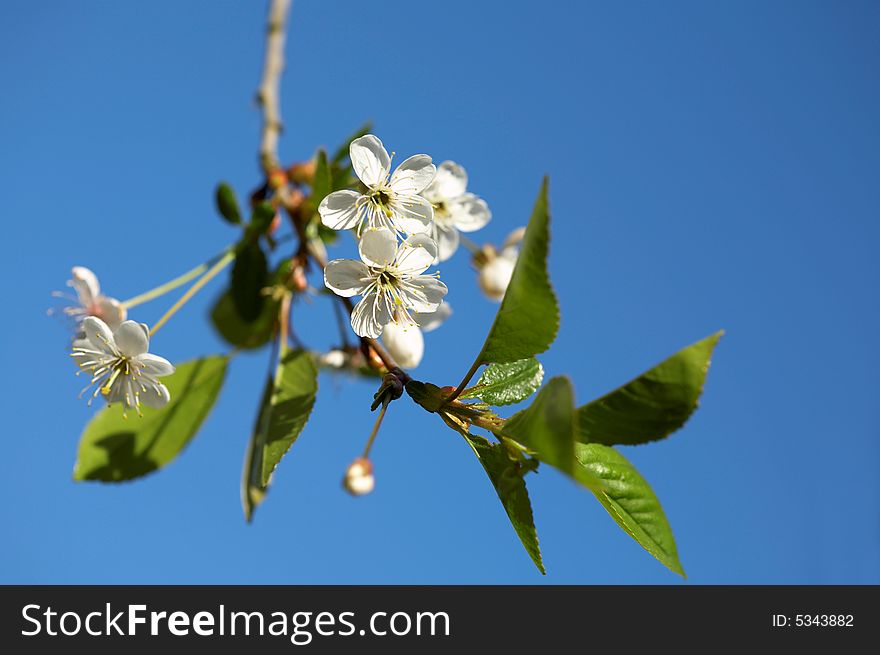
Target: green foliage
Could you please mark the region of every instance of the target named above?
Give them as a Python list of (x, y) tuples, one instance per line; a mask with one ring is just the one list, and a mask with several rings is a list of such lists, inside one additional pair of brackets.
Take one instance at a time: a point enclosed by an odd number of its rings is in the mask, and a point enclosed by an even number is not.
[(268, 264), (266, 256), (258, 241), (244, 241), (239, 247), (231, 273), (231, 297), (238, 315), (242, 320), (248, 323), (253, 323), (259, 318), (265, 302), (263, 291), (267, 284), (268, 272)]
[(542, 574), (546, 574), (542, 559), (530, 501), (523, 475), (530, 469), (511, 456), (504, 445), (492, 443), (482, 437), (461, 432), (473, 450), (490, 479), (514, 529), (530, 557)]
[(254, 207), (251, 219), (245, 231), (244, 240), (253, 241), (259, 237), (267, 233), (276, 215), (276, 209), (270, 202), (261, 202)]
[(540, 363), (533, 357), (513, 362), (500, 364), (492, 364), (487, 367), (475, 386), (466, 390), (461, 394), (460, 399), (479, 398), (490, 405), (501, 406), (518, 403), (527, 398), (539, 388), (543, 379), (544, 372)]
[(317, 371), (311, 356), (306, 351), (291, 351), (283, 356), (278, 364), (274, 378), (264, 391), (262, 402), (248, 449), (245, 467), (242, 496), (246, 518), (250, 520), (256, 505), (261, 502), (274, 470), (298, 437), (307, 422), (315, 401), (317, 390)]
[(421, 381), (411, 380), (405, 384), (405, 390), (410, 397), (425, 410), (429, 412), (437, 412), (443, 404), (445, 398), (440, 388), (433, 384), (420, 382)]
[(226, 290), (216, 301), (210, 313), (211, 322), (220, 336), (233, 347), (245, 349), (253, 349), (261, 347), (269, 341), (273, 334), (279, 308), (279, 303), (270, 297), (265, 299), (259, 315), (253, 322), (246, 322), (240, 317), (230, 290)]
[(575, 432), (574, 395), (570, 381), (564, 377), (554, 377), (543, 387), (529, 407), (511, 417), (496, 434), (510, 438), (522, 445), (539, 460), (563, 472), (582, 485), (594, 491), (602, 491), (604, 488), (601, 481), (592, 472), (577, 464), (575, 456)]
[(646, 481), (625, 457), (611, 447), (598, 444), (576, 444), (577, 463), (601, 480), (605, 488), (601, 491), (594, 491), (597, 498), (620, 527), (646, 550), (668, 568), (684, 577), (685, 573), (680, 563), (672, 530), (658, 499)]
[(521, 247), (519, 256), (507, 290), (479, 358), (480, 364), (512, 362), (534, 356), (547, 350), (556, 337), (559, 325), (559, 307), (547, 273), (547, 260), (549, 244), (548, 178), (545, 178), (536, 201)]
[(175, 458), (194, 436), (215, 402), (224, 381), (228, 360), (226, 356), (209, 356), (180, 364), (173, 375), (162, 378), (171, 393), (171, 401), (163, 409), (142, 408), (143, 416), (130, 415), (125, 419), (121, 403), (101, 409), (86, 426), (81, 438), (73, 476), (75, 480), (95, 480), (107, 482), (119, 482), (139, 477), (163, 467)]
[(323, 149), (319, 149), (315, 157), (316, 166), (311, 189), (312, 202), (316, 211), (322, 200), (333, 191), (332, 176), (326, 153)]
[(681, 427), (697, 407), (708, 370), (713, 350), (723, 333), (719, 332), (685, 348), (622, 387), (578, 409), (578, 440), (584, 443), (600, 443), (608, 445), (634, 445), (662, 439)]
[(215, 195), (216, 208), (220, 215), (229, 223), (234, 225), (238, 225), (242, 223), (242, 218), (237, 199), (233, 190), (229, 184), (225, 182), (220, 182), (216, 188)]

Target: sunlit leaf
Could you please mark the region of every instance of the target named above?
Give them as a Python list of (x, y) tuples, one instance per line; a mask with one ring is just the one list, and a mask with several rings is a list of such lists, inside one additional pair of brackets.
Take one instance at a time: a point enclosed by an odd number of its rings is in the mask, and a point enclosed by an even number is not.
[(460, 399), (478, 398), (491, 405), (500, 406), (518, 403), (527, 398), (540, 387), (544, 373), (541, 364), (534, 358), (528, 358), (514, 362), (499, 364), (490, 364), (485, 370), (475, 386), (462, 392)]

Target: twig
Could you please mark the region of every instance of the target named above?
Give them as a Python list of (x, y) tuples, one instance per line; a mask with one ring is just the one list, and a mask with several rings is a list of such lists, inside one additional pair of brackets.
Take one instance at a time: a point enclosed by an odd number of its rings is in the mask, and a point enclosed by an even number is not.
[(264, 172), (267, 177), (280, 167), (278, 152), (278, 141), (283, 128), (280, 106), (280, 78), (285, 66), (284, 54), (286, 22), (292, 0), (271, 0), (267, 32), (267, 41), (263, 73), (257, 96), (257, 100), (263, 110), (263, 123), (260, 150), (260, 161)]

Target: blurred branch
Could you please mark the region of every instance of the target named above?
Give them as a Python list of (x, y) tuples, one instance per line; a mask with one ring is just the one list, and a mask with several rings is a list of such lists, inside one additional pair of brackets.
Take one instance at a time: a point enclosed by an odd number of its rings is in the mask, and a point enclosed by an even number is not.
[(268, 23), (266, 49), (263, 73), (257, 96), (257, 100), (263, 111), (263, 123), (260, 148), (260, 160), (263, 170), (267, 177), (280, 166), (278, 154), (278, 141), (283, 128), (280, 107), (280, 78), (285, 66), (284, 53), (287, 18), (290, 10), (291, 0), (271, 0)]

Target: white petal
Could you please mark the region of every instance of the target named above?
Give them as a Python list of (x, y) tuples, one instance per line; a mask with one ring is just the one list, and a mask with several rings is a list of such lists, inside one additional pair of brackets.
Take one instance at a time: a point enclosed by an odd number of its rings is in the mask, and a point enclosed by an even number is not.
[(391, 160), (381, 141), (375, 135), (366, 135), (352, 141), (350, 148), (350, 156), (355, 173), (362, 182), (369, 187), (374, 188), (384, 181), (390, 170)]
[(499, 301), (503, 298), (510, 281), (515, 265), (515, 259), (499, 256), (490, 261), (483, 267), (479, 273), (478, 280), (480, 287), (487, 297), (493, 300)]
[(407, 238), (401, 246), (394, 263), (395, 270), (403, 277), (410, 277), (421, 274), (433, 263), (437, 256), (437, 245), (432, 238), (425, 234), (415, 234)]
[(127, 320), (122, 323), (114, 333), (114, 336), (119, 352), (128, 357), (135, 357), (147, 353), (149, 348), (149, 331), (144, 324), (141, 324), (131, 320)]
[(85, 267), (77, 266), (72, 268), (71, 273), (72, 277), (70, 284), (75, 290), (82, 306), (87, 306), (100, 295), (100, 286), (96, 275), (89, 269)]
[(485, 226), (491, 218), (491, 213), (486, 202), (474, 194), (465, 194), (462, 198), (450, 204), (449, 209), (451, 220), (455, 227), (464, 232), (471, 232), (479, 229)]
[(448, 291), (446, 285), (433, 276), (419, 276), (406, 281), (400, 287), (400, 293), (407, 308), (413, 311), (421, 313), (429, 313), (436, 310)]
[(430, 156), (423, 154), (418, 154), (410, 157), (401, 163), (397, 168), (391, 178), (389, 185), (396, 194), (412, 195), (417, 194), (424, 190), (433, 180), (436, 174), (436, 168), (433, 164)]
[(522, 241), (525, 235), (526, 229), (525, 227), (519, 227), (511, 232), (507, 237), (502, 247), (503, 250), (516, 247), (517, 248)]
[(116, 345), (113, 334), (105, 322), (97, 317), (87, 316), (82, 323), (82, 328), (87, 339), (95, 349), (108, 354), (116, 354)]
[(153, 385), (146, 385), (146, 391), (140, 390), (139, 401), (149, 407), (159, 409), (165, 406), (170, 400), (170, 392), (164, 384), (160, 383)]
[(450, 304), (444, 300), (438, 307), (436, 311), (429, 313), (414, 313), (413, 317), (419, 325), (422, 332), (430, 332), (438, 327), (452, 315), (452, 309)]
[(93, 307), (96, 316), (104, 320), (111, 330), (115, 330), (127, 316), (127, 310), (117, 299), (110, 297), (100, 296)]
[(394, 222), (402, 231), (408, 234), (430, 233), (434, 216), (433, 207), (428, 200), (420, 196), (394, 197), (390, 204)]
[(455, 199), (464, 194), (467, 186), (468, 179), (466, 171), (463, 167), (452, 161), (445, 161), (438, 167), (436, 176), (433, 182), (425, 192), (426, 197), (439, 200), (449, 201)]
[(355, 228), (359, 221), (359, 214), (357, 201), (362, 195), (352, 190), (340, 190), (332, 193), (325, 197), (320, 204), (318, 210), (323, 224), (330, 229), (341, 230)]
[(362, 260), (370, 266), (378, 268), (385, 268), (394, 262), (398, 248), (396, 235), (390, 230), (383, 228), (366, 230), (362, 235), (359, 244), (359, 252)]
[(458, 231), (454, 227), (448, 226), (435, 222), (435, 236), (437, 244), (437, 261), (441, 262), (449, 259), (458, 248), (460, 239)]
[(175, 367), (167, 360), (159, 356), (148, 353), (144, 353), (137, 359), (143, 366), (143, 372), (148, 375), (155, 378), (169, 375), (175, 372)]
[(338, 259), (330, 262), (326, 265), (324, 272), (324, 282), (326, 287), (338, 295), (344, 297), (349, 297), (363, 293), (372, 280), (369, 270), (363, 263), (347, 259)]
[(374, 292), (365, 295), (355, 307), (351, 316), (351, 324), (353, 329), (358, 336), (372, 338), (380, 337), (384, 326), (390, 322), (392, 317), (390, 305), (386, 297)]
[(421, 330), (415, 326), (404, 327), (392, 322), (385, 326), (382, 336), (382, 342), (397, 363), (403, 368), (415, 368), (421, 362), (424, 352), (424, 340)]

